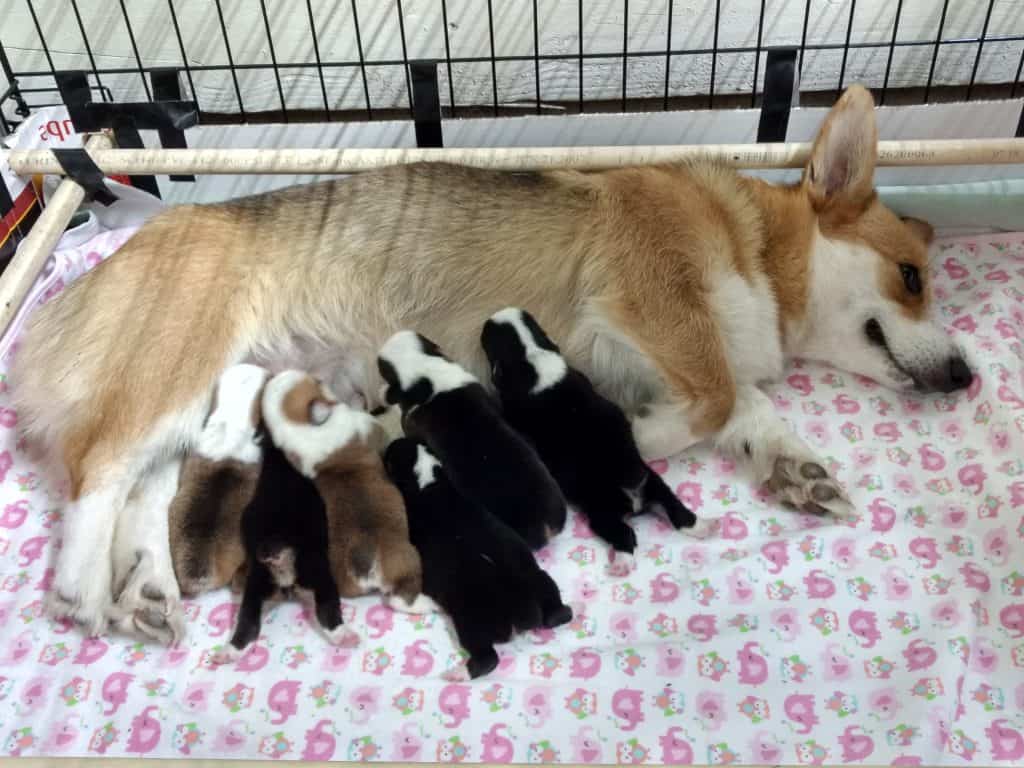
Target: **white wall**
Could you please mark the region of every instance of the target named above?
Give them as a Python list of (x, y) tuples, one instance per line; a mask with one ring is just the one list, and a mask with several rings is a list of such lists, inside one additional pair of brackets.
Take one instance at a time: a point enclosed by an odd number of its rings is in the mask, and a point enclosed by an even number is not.
[[(585, 52), (621, 51), (626, 21), (631, 52), (665, 48), (668, 0), (630, 0), (628, 21), (623, 14), (623, 0), (583, 0)], [(131, 0), (126, 3), (144, 66), (181, 66), (181, 57), (165, 0)], [(78, 0), (98, 67), (137, 66), (118, 4), (110, 0)], [(191, 65), (227, 63), (224, 41), (212, 0), (174, 0)], [(0, 36), (15, 70), (50, 70), (24, 0), (0, 0)], [(34, 0), (57, 69), (90, 67), (69, 0)], [(266, 0), (278, 62), (314, 62), (308, 18), (304, 0)], [(270, 63), (269, 49), (258, 0), (222, 0), (232, 52), (236, 63)], [(401, 59), (401, 48), (395, 0), (356, 0), (364, 49), (368, 60)], [(323, 60), (357, 60), (350, 0), (311, 0)], [(447, 0), (452, 56), (485, 56), (489, 54), (487, 0)], [(493, 0), (496, 54), (529, 56), (533, 51), (533, 0)], [(576, 0), (537, 0), (541, 54), (575, 55), (579, 41)], [(408, 55), (412, 58), (444, 57), (440, 0), (403, 0)], [(712, 47), (714, 0), (675, 0), (672, 21), (673, 49)], [(761, 0), (721, 0), (720, 47), (754, 46)], [(805, 0), (767, 0), (763, 45), (795, 45), (801, 40)], [(851, 0), (812, 0), (807, 42), (841, 42), (846, 34)], [(855, 42), (890, 40), (896, 0), (859, 0), (850, 38)], [(933, 40), (937, 31), (943, 0), (904, 0), (898, 40)], [(674, 57), (669, 71), (672, 95), (702, 94), (708, 92), (711, 56)], [(1024, 43), (987, 43), (978, 73), (978, 82), (1012, 82)], [(491, 75), (488, 63), (452, 67), (457, 104), (491, 104)], [(576, 61), (541, 62), (541, 100), (575, 100), (579, 81)], [(927, 81), (933, 46), (896, 49), (889, 86), (917, 86)], [(498, 98), (503, 103), (535, 100), (533, 62), (498, 64)], [(373, 67), (367, 72), (372, 101), (376, 107), (408, 105), (402, 67)], [(660, 57), (630, 59), (627, 90), (631, 97), (662, 96), (666, 62)], [(584, 96), (589, 99), (620, 97), (622, 61), (615, 58), (584, 65)], [(979, 36), (988, 4), (987, 0), (951, 0), (943, 38)], [(316, 69), (281, 70), (288, 108), (321, 108), (322, 98)], [(324, 70), (331, 108), (361, 108), (365, 102), (358, 69)], [(753, 75), (753, 53), (719, 57), (715, 91), (722, 93), (750, 92)], [(201, 106), (210, 111), (235, 111), (238, 105), (229, 73), (195, 74)], [(945, 46), (939, 57), (934, 75), (936, 84), (958, 84), (968, 80), (978, 45)], [(247, 110), (272, 109), (280, 105), (272, 71), (246, 71), (238, 76)], [(842, 52), (809, 52), (803, 72), (805, 90), (825, 90), (837, 87)], [(850, 50), (845, 80), (881, 86), (887, 59), (887, 49)], [(995, 0), (988, 36), (1024, 35), (1024, 1)], [(137, 73), (103, 78), (118, 100), (144, 98)], [(51, 78), (28, 78), (22, 86), (52, 86)], [(441, 67), (442, 100), (448, 101), (447, 74)]]

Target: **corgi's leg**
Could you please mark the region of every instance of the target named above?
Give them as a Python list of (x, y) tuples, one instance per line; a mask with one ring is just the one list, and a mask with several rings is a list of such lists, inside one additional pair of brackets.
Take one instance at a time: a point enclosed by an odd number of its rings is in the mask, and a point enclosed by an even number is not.
[(128, 563), (134, 563), (124, 580), (124, 584), (117, 599), (119, 609), (126, 615), (132, 615), (136, 631), (166, 643), (176, 642), (184, 634), (184, 619), (181, 611), (179, 586), (174, 573), (170, 548), (168, 525), (168, 510), (177, 491), (181, 462), (179, 458), (165, 459), (151, 469), (140, 481), (119, 521), (114, 548), (115, 574)]
[(660, 459), (676, 455), (700, 441), (701, 437), (695, 434), (691, 427), (693, 409), (690, 405), (676, 402), (655, 402), (641, 407), (632, 420), (633, 435), (641, 455), (646, 460)]
[(52, 590), (48, 599), (49, 612), (57, 618), (69, 617), (80, 624), (88, 636), (101, 634), (107, 628), (107, 619), (112, 607), (112, 575), (111, 550), (116, 524), (132, 484), (132, 475), (124, 463), (109, 463), (94, 474), (92, 483), (83, 483), (78, 497), (70, 500), (65, 509), (61, 545), (57, 558)]
[(738, 387), (733, 414), (715, 438), (716, 445), (740, 461), (745, 461), (751, 465), (757, 482), (765, 482), (784, 501), (804, 512), (822, 515), (830, 513), (841, 519), (849, 517), (854, 511), (844, 490), (829, 474), (822, 461), (778, 416), (769, 397), (752, 384)]

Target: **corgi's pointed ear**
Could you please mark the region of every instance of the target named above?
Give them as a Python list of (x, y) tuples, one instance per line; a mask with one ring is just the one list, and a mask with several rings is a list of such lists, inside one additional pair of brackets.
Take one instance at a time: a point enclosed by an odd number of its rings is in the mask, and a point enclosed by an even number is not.
[(874, 171), (877, 153), (877, 131), (873, 99), (869, 91), (858, 84), (847, 89), (829, 112), (814, 143), (809, 161), (804, 171), (803, 185), (816, 211), (841, 205), (862, 207), (872, 198), (874, 191)]

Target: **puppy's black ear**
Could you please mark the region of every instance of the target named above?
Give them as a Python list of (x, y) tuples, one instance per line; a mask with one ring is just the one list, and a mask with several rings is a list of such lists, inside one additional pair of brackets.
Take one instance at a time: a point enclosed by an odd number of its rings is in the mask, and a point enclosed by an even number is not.
[(432, 383), (427, 378), (420, 378), (407, 390), (400, 395), (399, 400), (401, 405), (404, 409), (414, 405), (421, 405), (425, 403), (432, 397), (434, 390)]
[(530, 313), (525, 310), (521, 310), (523, 320), (524, 324), (530, 332), (534, 340), (538, 347), (557, 353), (560, 352), (559, 347), (552, 341)]
[(446, 358), (439, 346), (431, 340), (420, 334), (417, 334), (420, 344), (422, 352), (427, 355), (442, 358)]
[(377, 363), (378, 371), (386, 386), (384, 395), (387, 403), (394, 404), (398, 402), (400, 389), (400, 385), (397, 373), (393, 365), (388, 361), (378, 356)]

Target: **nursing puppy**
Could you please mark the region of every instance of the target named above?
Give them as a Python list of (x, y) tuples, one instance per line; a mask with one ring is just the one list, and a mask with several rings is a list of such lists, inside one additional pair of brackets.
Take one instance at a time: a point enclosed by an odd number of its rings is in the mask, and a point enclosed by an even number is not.
[(401, 495), (388, 478), (379, 454), (386, 440), (385, 431), (374, 417), (337, 401), (329, 390), (310, 375), (297, 371), (286, 371), (271, 378), (263, 393), (263, 417), (273, 441), (283, 450), (294, 467), (314, 484), (325, 504), (330, 543), (330, 561), (340, 594), (349, 598), (381, 590), (393, 608), (418, 614), (433, 610), (433, 603), (421, 599), (422, 574), (420, 556), (409, 540), (408, 525)]
[(561, 492), (535, 451), (504, 421), (497, 403), (471, 374), (445, 357), (435, 343), (411, 331), (402, 331), (393, 335), (380, 349), (377, 367), (386, 384), (385, 399), (402, 407), (404, 434), (425, 443), (441, 462), (459, 493), (496, 516), (520, 535), (532, 549), (539, 549), (564, 527), (567, 510)]
[(247, 570), (242, 600), (235, 628), (228, 647), (216, 655), (215, 662), (224, 663), (236, 659), (260, 634), (262, 606), (280, 589), (287, 595), (296, 590), (303, 596), (312, 594), (317, 622), (332, 644), (353, 648), (359, 641), (358, 635), (342, 624), (338, 588), (331, 570), (328, 547), (328, 526), (323, 502), (316, 486), (293, 467), (280, 448), (270, 439), (264, 439), (262, 463), (253, 497), (242, 513), (241, 532), (247, 558)]
[(442, 466), (426, 446), (409, 438), (399, 438), (390, 444), (384, 456), (389, 475), (401, 491), (405, 501), (411, 537), (423, 560), (423, 591), (451, 616), (459, 642), (470, 655), (466, 665), (446, 674), (447, 679), (477, 678), (492, 671), (499, 662), (493, 644), (509, 641), (513, 630), (524, 631), (542, 626), (549, 628), (571, 621), (573, 611), (563, 603), (557, 586), (548, 574), (542, 570), (521, 538), (500, 520), (459, 494)]
[(510, 307), (491, 316), (482, 328), (481, 341), (491, 367), (492, 382), (499, 395), (507, 422), (530, 440), (561, 489), (567, 501), (578, 508), (588, 519), (592, 530), (618, 552), (632, 555), (636, 545), (635, 533), (624, 518), (639, 512), (662, 511), (675, 528), (693, 528), (697, 519), (640, 457), (627, 417), (619, 407), (596, 392), (588, 378), (567, 364), (556, 346), (527, 311)]
[(193, 452), (183, 461), (178, 490), (168, 512), (172, 561), (176, 577), (183, 595), (194, 595), (228, 585), (247, 559), (240, 529), (243, 512), (253, 497), (259, 480), (262, 449), (256, 433), (260, 422), (260, 396), (269, 372), (261, 367), (243, 364), (226, 369), (219, 380), (213, 407)]

